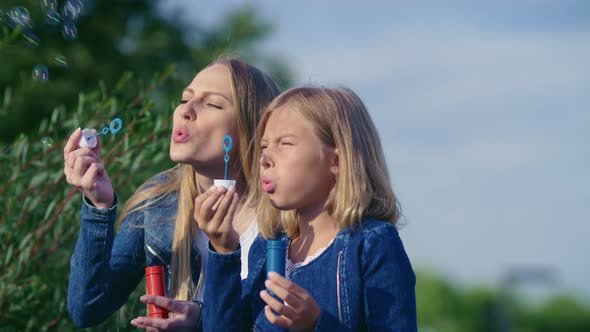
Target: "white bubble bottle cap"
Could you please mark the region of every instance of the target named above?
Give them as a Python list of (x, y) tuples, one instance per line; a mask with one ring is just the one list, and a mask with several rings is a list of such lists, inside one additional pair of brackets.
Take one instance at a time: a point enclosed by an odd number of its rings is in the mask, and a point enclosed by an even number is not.
[(214, 179), (214, 185), (216, 186), (223, 187), (227, 189), (229, 189), (231, 186), (235, 186), (236, 180), (217, 179)]
[(84, 147), (86, 147), (91, 149), (97, 146), (98, 143), (97, 138), (97, 134), (91, 129), (87, 128), (83, 130), (82, 129), (80, 140), (78, 145), (83, 148)]

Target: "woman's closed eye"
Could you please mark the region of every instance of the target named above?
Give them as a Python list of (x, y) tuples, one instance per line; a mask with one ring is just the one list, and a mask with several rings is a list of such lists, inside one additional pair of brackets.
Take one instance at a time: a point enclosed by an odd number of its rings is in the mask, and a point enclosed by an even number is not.
[(184, 99), (181, 99), (180, 102), (180, 104), (184, 104), (188, 103), (188, 100)]
[(216, 104), (208, 103), (205, 105), (208, 107), (212, 107), (218, 109), (222, 109), (222, 107)]

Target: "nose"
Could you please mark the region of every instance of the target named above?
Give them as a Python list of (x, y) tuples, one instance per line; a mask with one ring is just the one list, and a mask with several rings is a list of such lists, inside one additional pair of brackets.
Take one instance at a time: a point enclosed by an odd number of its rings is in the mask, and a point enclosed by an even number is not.
[(271, 155), (268, 147), (262, 151), (260, 159), (260, 164), (263, 170), (270, 168), (274, 163), (273, 163)]
[(193, 121), (195, 120), (197, 116), (196, 112), (193, 107), (191, 102), (190, 100), (184, 104), (179, 105), (177, 109), (178, 113), (184, 120)]

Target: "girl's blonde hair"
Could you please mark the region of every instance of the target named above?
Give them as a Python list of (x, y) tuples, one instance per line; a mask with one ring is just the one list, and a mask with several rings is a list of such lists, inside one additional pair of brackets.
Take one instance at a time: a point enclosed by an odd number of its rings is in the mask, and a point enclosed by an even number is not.
[[(200, 193), (200, 187), (196, 184), (195, 169), (191, 165), (179, 164), (142, 185), (126, 202), (119, 218), (119, 223), (129, 214), (154, 204), (168, 195), (177, 193), (178, 208), (175, 224), (170, 279), (170, 297), (180, 300), (191, 300), (202, 284), (203, 266), (196, 287), (191, 274), (191, 263), (190, 258), (193, 240), (197, 237), (198, 229), (193, 217), (194, 200)], [(237, 127), (238, 143), (238, 159), (234, 162), (238, 168), (237, 183), (247, 183), (245, 195), (248, 195), (249, 188), (256, 183), (252, 181), (253, 167), (253, 148), (251, 148), (257, 125), (265, 108), (281, 91), (274, 80), (257, 68), (248, 64), (236, 57), (219, 59), (208, 66), (222, 64), (226, 65), (230, 72), (232, 84), (232, 95), (235, 107), (235, 122)]]
[[(346, 88), (331, 88), (307, 86), (287, 90), (277, 97), (268, 107), (258, 127), (255, 144), (255, 154), (258, 159), (261, 154), (261, 139), (269, 117), (281, 107), (286, 107), (299, 113), (313, 125), (315, 133), (326, 146), (338, 149), (339, 172), (335, 177), (335, 183), (326, 202), (326, 207), (331, 216), (338, 222), (341, 228), (350, 227), (360, 224), (363, 218), (375, 218), (396, 224), (400, 216), (400, 205), (392, 190), (382, 147), (376, 128), (362, 100), (352, 91)], [(258, 184), (252, 188), (249, 201), (257, 203), (257, 216), (262, 235), (266, 238), (271, 238), (278, 232), (283, 232), (292, 237), (299, 233), (296, 210), (281, 211), (273, 207)], [(260, 164), (256, 171), (260, 176)]]

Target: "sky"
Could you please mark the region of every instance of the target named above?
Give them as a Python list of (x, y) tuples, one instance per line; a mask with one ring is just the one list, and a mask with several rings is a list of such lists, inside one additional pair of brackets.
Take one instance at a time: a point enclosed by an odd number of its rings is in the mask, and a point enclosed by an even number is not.
[(274, 25), (274, 33), (257, 47), (260, 54), (285, 60), (294, 75), (296, 85), (309, 83), (352, 88), (364, 100), (379, 131), (394, 189), (402, 204), (404, 226), (399, 231), (414, 267), (430, 267), (460, 284), (497, 286), (510, 269), (544, 268), (554, 273), (554, 282), (543, 287), (574, 292), (590, 299), (590, 240), (590, 191), (590, 157), (588, 146), (590, 139), (590, 3), (586, 1), (453, 1), (442, 4), (437, 1), (385, 1), (359, 2), (333, 1), (224, 1), (200, 3), (190, 0), (169, 0), (162, 10), (172, 15), (182, 8), (182, 19), (206, 26), (219, 24), (223, 16), (236, 7), (254, 5), (262, 19)]

